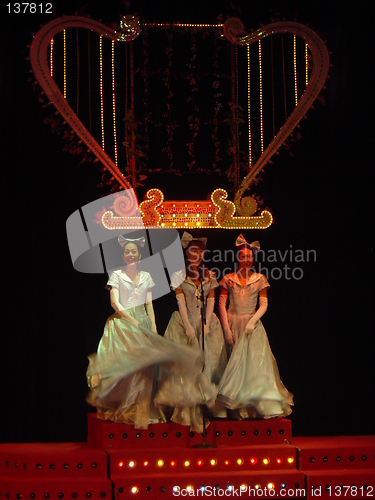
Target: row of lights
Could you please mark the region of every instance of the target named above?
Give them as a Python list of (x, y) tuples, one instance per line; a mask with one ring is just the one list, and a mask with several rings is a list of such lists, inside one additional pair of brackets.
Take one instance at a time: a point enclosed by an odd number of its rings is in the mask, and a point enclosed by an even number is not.
[[(183, 214), (186, 219), (188, 217), (193, 218), (191, 217), (200, 218), (201, 216), (205, 217), (203, 216), (207, 214), (204, 214), (196, 213), (194, 217), (194, 214), (190, 214), (186, 212)], [(176, 216), (180, 216), (180, 214), (176, 214), (174, 211), (172, 214), (161, 214), (161, 218), (164, 218), (165, 216), (172, 215), (172, 218), (176, 218)], [(212, 213), (208, 213), (206, 217), (211, 218), (213, 214)], [(181, 216), (182, 218), (182, 213)]]
[(116, 113), (115, 90), (115, 49), (114, 40), (112, 40), (111, 47), (111, 55), (112, 77), (112, 98), (113, 118), (113, 122), (114, 144), (115, 165), (118, 166), (117, 140), (116, 117)]
[[(72, 492), (71, 494), (71, 498), (75, 499), (79, 497), (77, 492)], [(43, 495), (45, 499), (49, 499), (52, 495), (48, 492), (47, 492)], [(36, 493), (32, 492), (29, 494), (29, 498), (34, 499), (36, 498)], [(107, 494), (105, 493), (107, 492), (103, 491), (99, 493), (101, 498), (105, 498)], [(59, 492), (57, 495), (58, 498), (61, 499), (65, 496), (63, 492)], [(22, 493), (17, 493), (15, 497), (18, 500), (22, 499)], [(85, 493), (86, 498), (90, 498), (94, 495), (90, 492)], [(132, 493), (136, 493), (138, 491), (135, 491), (133, 486), (132, 490)], [(9, 498), (8, 495), (7, 498)]]
[[(173, 486), (173, 494), (177, 495), (183, 490), (189, 493), (193, 494), (197, 490), (201, 491), (203, 494), (207, 488), (206, 486), (202, 486), (196, 489), (191, 484), (186, 486), (186, 488), (182, 488), (179, 486)], [(271, 482), (268, 482), (265, 488), (267, 490), (275, 490), (275, 484)], [(229, 493), (235, 491), (234, 485), (229, 485), (225, 487), (225, 491)], [(240, 487), (241, 492), (245, 492), (248, 491), (249, 485), (242, 483)], [(134, 486), (130, 489), (132, 494), (136, 494), (140, 491), (138, 486)], [(262, 487), (261, 484), (255, 484), (253, 488), (259, 491)], [(282, 483), (280, 488), (285, 489), (286, 487), (286, 483)], [(215, 488), (217, 490), (222, 490), (219, 485), (216, 485)], [(165, 492), (165, 487), (161, 487), (159, 491)], [(151, 492), (151, 487), (147, 487), (146, 490)], [(122, 488), (118, 490), (120, 493), (124, 492)], [(209, 493), (212, 493), (211, 489)]]
[[(218, 459), (214, 458), (208, 461), (212, 467), (218, 465)], [(254, 465), (258, 463), (258, 459), (256, 457), (252, 457), (248, 460), (251, 465)], [(271, 458), (266, 457), (261, 460), (264, 465), (269, 465), (271, 462)], [(243, 458), (239, 458), (234, 462), (240, 466), (245, 464), (245, 460)], [(165, 464), (165, 460), (159, 459), (155, 464), (159, 467), (163, 467)], [(133, 468), (137, 466), (136, 461), (132, 460), (127, 463), (129, 468)], [(185, 460), (183, 463), (184, 467), (189, 467), (193, 463), (189, 460)], [(196, 463), (199, 466), (204, 466), (204, 459), (198, 459)], [(277, 457), (275, 461), (279, 465), (283, 463), (283, 458)], [(286, 461), (290, 464), (294, 463), (294, 457), (288, 457)], [(146, 460), (141, 464), (145, 467), (150, 466), (150, 461)], [(175, 467), (177, 463), (175, 460), (170, 460), (170, 467)], [(124, 461), (118, 462), (118, 467), (122, 468), (126, 465)], [(228, 459), (225, 459), (223, 463), (227, 466), (232, 462)]]
[(222, 28), (225, 26), (222, 24), (205, 24), (183, 23), (144, 23), (144, 26), (151, 27), (168, 27), (199, 28)]
[[(41, 463), (36, 463), (35, 468), (39, 470), (43, 468)], [(54, 463), (49, 463), (49, 467), (52, 471), (56, 467)], [(82, 463), (78, 463), (77, 466), (78, 469), (82, 469), (85, 465)], [(94, 462), (90, 464), (93, 469), (97, 468), (97, 464), (98, 463)], [(69, 469), (70, 465), (66, 462), (63, 466), (64, 469)], [(18, 468), (19, 465), (18, 462), (14, 462), (14, 468)], [(8, 467), (10, 466), (10, 462), (7, 460), (4, 464)], [(25, 463), (24, 462), (22, 466), (24, 470), (25, 469), (27, 468), (27, 464)]]

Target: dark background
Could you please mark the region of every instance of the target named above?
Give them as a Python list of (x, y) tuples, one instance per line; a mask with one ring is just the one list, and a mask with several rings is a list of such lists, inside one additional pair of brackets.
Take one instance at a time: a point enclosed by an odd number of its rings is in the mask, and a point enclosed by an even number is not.
[[(109, 23), (118, 22), (121, 14), (133, 12), (149, 21), (215, 22), (218, 15), (240, 17), (247, 28), (256, 29), (274, 19), (294, 20), (308, 25), (320, 34), (330, 51), (331, 67), (323, 97), (302, 123), (300, 140), (294, 143), (291, 152), (283, 150), (262, 176), (261, 192), (274, 217), (274, 222), (268, 230), (243, 232), (249, 241), (259, 239), (263, 249), (316, 249), (317, 262), (301, 263), (305, 275), (302, 280), (270, 280), (269, 307), (264, 322), (284, 383), (295, 396), (295, 408), (291, 417), (294, 435), (374, 434), (374, 371), (373, 180), (373, 117), (370, 113), (373, 92), (369, 4), (357, 2), (344, 7), (341, 2), (253, 2), (240, 0), (236, 2), (109, 2), (54, 2), (54, 16), (78, 13)], [(2, 5), (1, 51), (2, 169), (3, 269), (3, 289), (4, 303), (1, 356), (2, 376), (1, 442), (86, 441), (86, 413), (93, 410), (85, 403), (87, 355), (96, 349), (107, 316), (111, 313), (105, 275), (80, 274), (73, 269), (66, 238), (65, 222), (68, 216), (78, 208), (104, 194), (97, 186), (101, 176), (94, 165), (80, 167), (78, 158), (65, 151), (63, 138), (53, 135), (43, 120), (46, 115), (33, 88), (27, 47), (40, 25), (49, 22), (50, 16), (10, 14)], [(238, 232), (212, 230), (205, 232), (210, 250), (232, 248)], [(154, 303), (159, 331), (163, 332), (176, 303), (172, 294)]]

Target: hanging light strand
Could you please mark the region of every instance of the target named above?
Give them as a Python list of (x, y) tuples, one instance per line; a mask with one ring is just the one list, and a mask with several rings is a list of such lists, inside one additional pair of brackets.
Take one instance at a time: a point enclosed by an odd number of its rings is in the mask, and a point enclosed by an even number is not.
[(239, 144), (239, 88), (238, 65), (238, 53), (237, 44), (235, 47), (235, 55), (236, 85), (236, 139), (236, 152), (237, 158), (236, 162), (238, 167), (237, 172), (236, 187), (239, 183), (240, 177)]
[(64, 99), (66, 99), (67, 93), (67, 84), (66, 65), (66, 29), (64, 29), (63, 32), (63, 91)]
[(251, 98), (250, 81), (251, 83), (250, 76), (250, 46), (251, 45), (247, 44), (247, 74), (248, 106), (248, 158), (249, 166), (252, 166), (252, 155), (251, 134), (251, 119), (250, 112)]
[(53, 76), (53, 54), (54, 44), (54, 40), (55, 39), (51, 38), (50, 45), (50, 74), (52, 78)]
[(298, 100), (297, 83), (297, 54), (296, 39), (296, 35), (294, 35), (293, 40), (294, 41), (293, 46), (293, 51), (294, 71), (294, 77), (295, 97), (295, 106), (299, 105), (298, 104)]
[(88, 95), (89, 115), (89, 128), (91, 134), (92, 132), (92, 119), (91, 98), (91, 59), (90, 38), (90, 31), (88, 31), (88, 82)]
[(103, 50), (102, 52), (103, 38), (101, 34), (100, 36), (99, 42), (99, 46), (100, 78), (100, 94), (101, 120), (101, 124), (102, 144), (102, 148), (104, 151), (105, 147), (104, 128), (104, 114), (103, 93)]
[(237, 114), (236, 111), (236, 75), (235, 60), (236, 62), (235, 53), (235, 47), (232, 43), (231, 52), (231, 76), (232, 108), (232, 133), (233, 163), (234, 185), (236, 189), (237, 177), (237, 136), (236, 132), (237, 128), (236, 119)]
[(76, 48), (77, 68), (77, 90), (76, 95), (77, 93), (76, 104), (76, 113), (78, 117), (79, 111), (79, 82), (80, 84), (79, 75), (79, 66), (80, 62), (79, 57), (79, 44), (78, 31), (78, 27), (76, 30)]
[(308, 45), (309, 44), (305, 43), (305, 83), (306, 87), (307, 87), (309, 79), (309, 56)]
[(287, 106), (286, 87), (286, 78), (285, 59), (284, 40), (283, 34), (281, 37), (282, 45), (282, 53), (283, 73), (283, 80), (284, 100), (284, 104), (285, 120), (287, 120), (287, 115), (288, 117), (287, 110)]
[(259, 53), (259, 81), (260, 103), (260, 123), (261, 145), (261, 154), (263, 154), (264, 148), (264, 134), (263, 113), (263, 99), (262, 78), (262, 52), (261, 41), (259, 41), (258, 51)]
[(149, 27), (159, 27), (172, 28), (176, 27), (189, 28), (213, 28), (217, 29), (225, 27), (224, 26), (224, 24), (203, 24), (181, 23), (145, 23), (142, 25)]
[(114, 44), (114, 40), (112, 40), (112, 93), (113, 115), (113, 122), (114, 144), (115, 165), (118, 166), (117, 144), (117, 139), (116, 118), (116, 113), (115, 92), (115, 64), (114, 59), (115, 55)]
[(274, 67), (274, 55), (273, 40), (273, 36), (271, 36), (271, 69), (272, 97), (272, 128), (273, 136), (274, 138), (276, 133), (275, 116), (275, 88)]

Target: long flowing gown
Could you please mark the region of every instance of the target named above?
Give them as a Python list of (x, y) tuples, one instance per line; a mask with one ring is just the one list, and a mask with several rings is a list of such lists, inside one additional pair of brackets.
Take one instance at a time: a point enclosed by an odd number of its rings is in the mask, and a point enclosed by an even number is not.
[(246, 324), (256, 312), (259, 292), (270, 285), (264, 275), (253, 272), (243, 288), (235, 273), (225, 275), (219, 285), (228, 291), (229, 305), (227, 312), (228, 320), (235, 342), (225, 371), (219, 386), (218, 401), (228, 408), (236, 411), (241, 418), (267, 418), (290, 415), (293, 402), (293, 395), (289, 392), (281, 381), (276, 361), (270, 347), (266, 332), (261, 321), (257, 320), (254, 331), (250, 335), (245, 333)]
[[(154, 399), (157, 389), (156, 385), (159, 366), (167, 366), (185, 379), (190, 390), (187, 396), (193, 397), (194, 390), (202, 392), (205, 398), (209, 399), (215, 396), (208, 385), (200, 384), (203, 357), (186, 347), (179, 346), (159, 335), (151, 330), (152, 325), (145, 306), (147, 292), (155, 285), (149, 272), (141, 271), (137, 287), (124, 271), (118, 270), (110, 274), (107, 286), (117, 288), (119, 292), (119, 300), (125, 311), (140, 323), (139, 328), (117, 313), (108, 317), (96, 354), (89, 355), (89, 364), (86, 375), (90, 389), (87, 399), (88, 403), (97, 407), (99, 418), (132, 424), (141, 429), (147, 428), (149, 423), (164, 422), (166, 419), (160, 407), (154, 403)], [(170, 395), (165, 395), (163, 403), (174, 404), (174, 399), (170, 400)]]
[[(220, 322), (214, 312), (211, 318), (209, 332), (204, 338), (204, 366), (203, 373), (204, 377), (217, 394), (217, 388), (227, 363), (227, 356), (224, 338)], [(197, 286), (189, 277), (184, 278), (184, 274), (181, 270), (171, 275), (171, 289), (181, 288), (184, 294), (186, 302), (189, 322), (195, 328), (195, 338), (188, 348), (193, 352), (202, 353), (201, 289), (201, 285)], [(203, 426), (203, 416), (201, 404), (201, 398), (197, 398), (192, 404), (182, 398), (180, 403), (175, 405), (171, 420), (184, 425), (190, 425), (191, 429), (197, 432), (202, 432)], [(164, 336), (180, 345), (188, 346), (188, 339), (183, 321), (179, 311), (173, 311)], [(170, 392), (178, 394), (186, 385), (186, 379), (179, 377), (177, 373), (171, 370), (162, 377), (165, 388)], [(219, 286), (216, 279), (210, 273), (203, 281), (203, 290), (206, 303), (209, 292)], [(213, 415), (219, 417), (225, 416), (222, 409), (220, 414)], [(215, 412), (212, 405), (211, 411)]]

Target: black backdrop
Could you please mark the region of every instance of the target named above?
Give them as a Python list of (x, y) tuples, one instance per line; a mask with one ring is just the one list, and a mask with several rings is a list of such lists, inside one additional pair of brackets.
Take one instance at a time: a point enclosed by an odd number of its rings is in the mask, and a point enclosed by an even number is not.
[[(373, 389), (374, 374), (373, 271), (373, 249), (372, 118), (369, 111), (372, 93), (369, 22), (369, 7), (356, 2), (344, 8), (340, 2), (264, 2), (260, 5), (240, 0), (235, 2), (141, 2), (86, 2), (53, 2), (55, 14), (88, 14), (105, 22), (117, 22), (122, 13), (135, 12), (142, 18), (155, 21), (214, 22), (219, 14), (241, 17), (246, 27), (256, 28), (274, 19), (294, 20), (307, 24), (318, 32), (326, 42), (331, 55), (330, 77), (324, 92), (325, 104), (318, 102), (302, 125), (300, 140), (292, 145), (293, 156), (283, 149), (272, 166), (267, 167), (260, 187), (275, 220), (267, 231), (249, 231), (244, 234), (250, 240), (259, 239), (264, 249), (316, 250), (316, 262), (302, 263), (303, 280), (270, 280), (269, 307), (264, 322), (284, 383), (295, 396), (295, 408), (291, 417), (294, 435), (372, 434), (374, 430)], [(65, 223), (68, 216), (78, 208), (102, 195), (97, 186), (101, 175), (94, 168), (78, 167), (79, 159), (64, 150), (63, 138), (53, 135), (43, 120), (45, 116), (29, 78), (30, 65), (26, 58), (31, 37), (50, 17), (37, 15), (9, 15), (3, 5), (1, 36), (2, 183), (3, 259), (3, 298), (1, 366), (3, 370), (2, 378), (1, 441), (84, 441), (86, 437), (86, 414), (91, 410), (85, 402), (87, 355), (96, 349), (106, 317), (111, 314), (105, 276), (80, 274), (73, 269), (66, 239)], [(210, 250), (232, 248), (238, 232), (206, 230)], [(175, 304), (173, 294), (154, 301), (159, 332), (163, 332)], [(178, 192), (178, 181), (172, 187)]]

